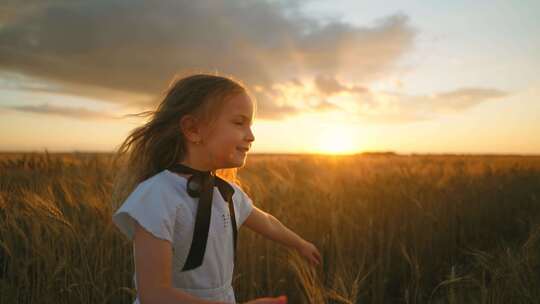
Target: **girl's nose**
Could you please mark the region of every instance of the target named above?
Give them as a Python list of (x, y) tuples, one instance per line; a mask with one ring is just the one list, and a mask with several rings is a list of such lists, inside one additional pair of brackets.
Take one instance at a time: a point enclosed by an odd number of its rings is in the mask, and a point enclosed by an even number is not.
[(246, 140), (247, 140), (251, 142), (255, 140), (254, 134), (253, 133), (250, 127), (248, 130), (248, 132)]

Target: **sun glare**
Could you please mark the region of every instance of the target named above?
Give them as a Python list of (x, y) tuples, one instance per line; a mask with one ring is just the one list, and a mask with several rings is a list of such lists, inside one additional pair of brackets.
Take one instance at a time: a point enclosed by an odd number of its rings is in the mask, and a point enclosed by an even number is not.
[(345, 127), (333, 127), (323, 131), (320, 136), (319, 145), (316, 151), (320, 153), (331, 154), (351, 154), (356, 152), (355, 141), (354, 135)]

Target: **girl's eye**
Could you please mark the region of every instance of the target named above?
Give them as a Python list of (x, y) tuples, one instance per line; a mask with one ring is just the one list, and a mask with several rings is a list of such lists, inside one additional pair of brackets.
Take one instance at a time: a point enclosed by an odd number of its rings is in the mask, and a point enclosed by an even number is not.
[(236, 122), (238, 123), (234, 123), (237, 125), (243, 125), (243, 122)]

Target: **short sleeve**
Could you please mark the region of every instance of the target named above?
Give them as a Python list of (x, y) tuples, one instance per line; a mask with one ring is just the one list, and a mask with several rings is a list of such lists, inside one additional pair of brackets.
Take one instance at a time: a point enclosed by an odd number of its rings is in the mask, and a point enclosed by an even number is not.
[(138, 185), (114, 214), (112, 220), (122, 233), (126, 235), (133, 242), (135, 230), (135, 220), (145, 229), (156, 237), (173, 243), (173, 233), (177, 206), (168, 194), (168, 189), (161, 184), (155, 179), (144, 181)]
[(244, 222), (247, 218), (253, 209), (254, 207), (252, 199), (241, 189), (238, 185), (234, 184), (235, 192), (235, 206), (238, 210), (235, 210), (238, 215), (238, 221), (237, 226), (240, 227)]

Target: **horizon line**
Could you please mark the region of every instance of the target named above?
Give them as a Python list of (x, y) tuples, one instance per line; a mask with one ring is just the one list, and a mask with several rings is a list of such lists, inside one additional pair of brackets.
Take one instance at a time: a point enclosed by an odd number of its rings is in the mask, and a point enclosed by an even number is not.
[[(309, 155), (332, 156), (451, 156), (529, 156), (533, 157), (538, 156), (540, 157), (540, 153), (521, 153), (509, 152), (505, 153), (489, 152), (406, 152), (384, 151), (361, 151), (363, 152), (347, 153), (331, 153), (309, 152), (256, 152), (250, 153), (247, 155), (258, 156), (273, 155), (290, 156)], [(0, 154), (79, 154), (113, 154), (117, 151), (105, 151), (83, 150), (55, 150), (51, 151), (47, 149), (42, 150), (0, 150)]]

